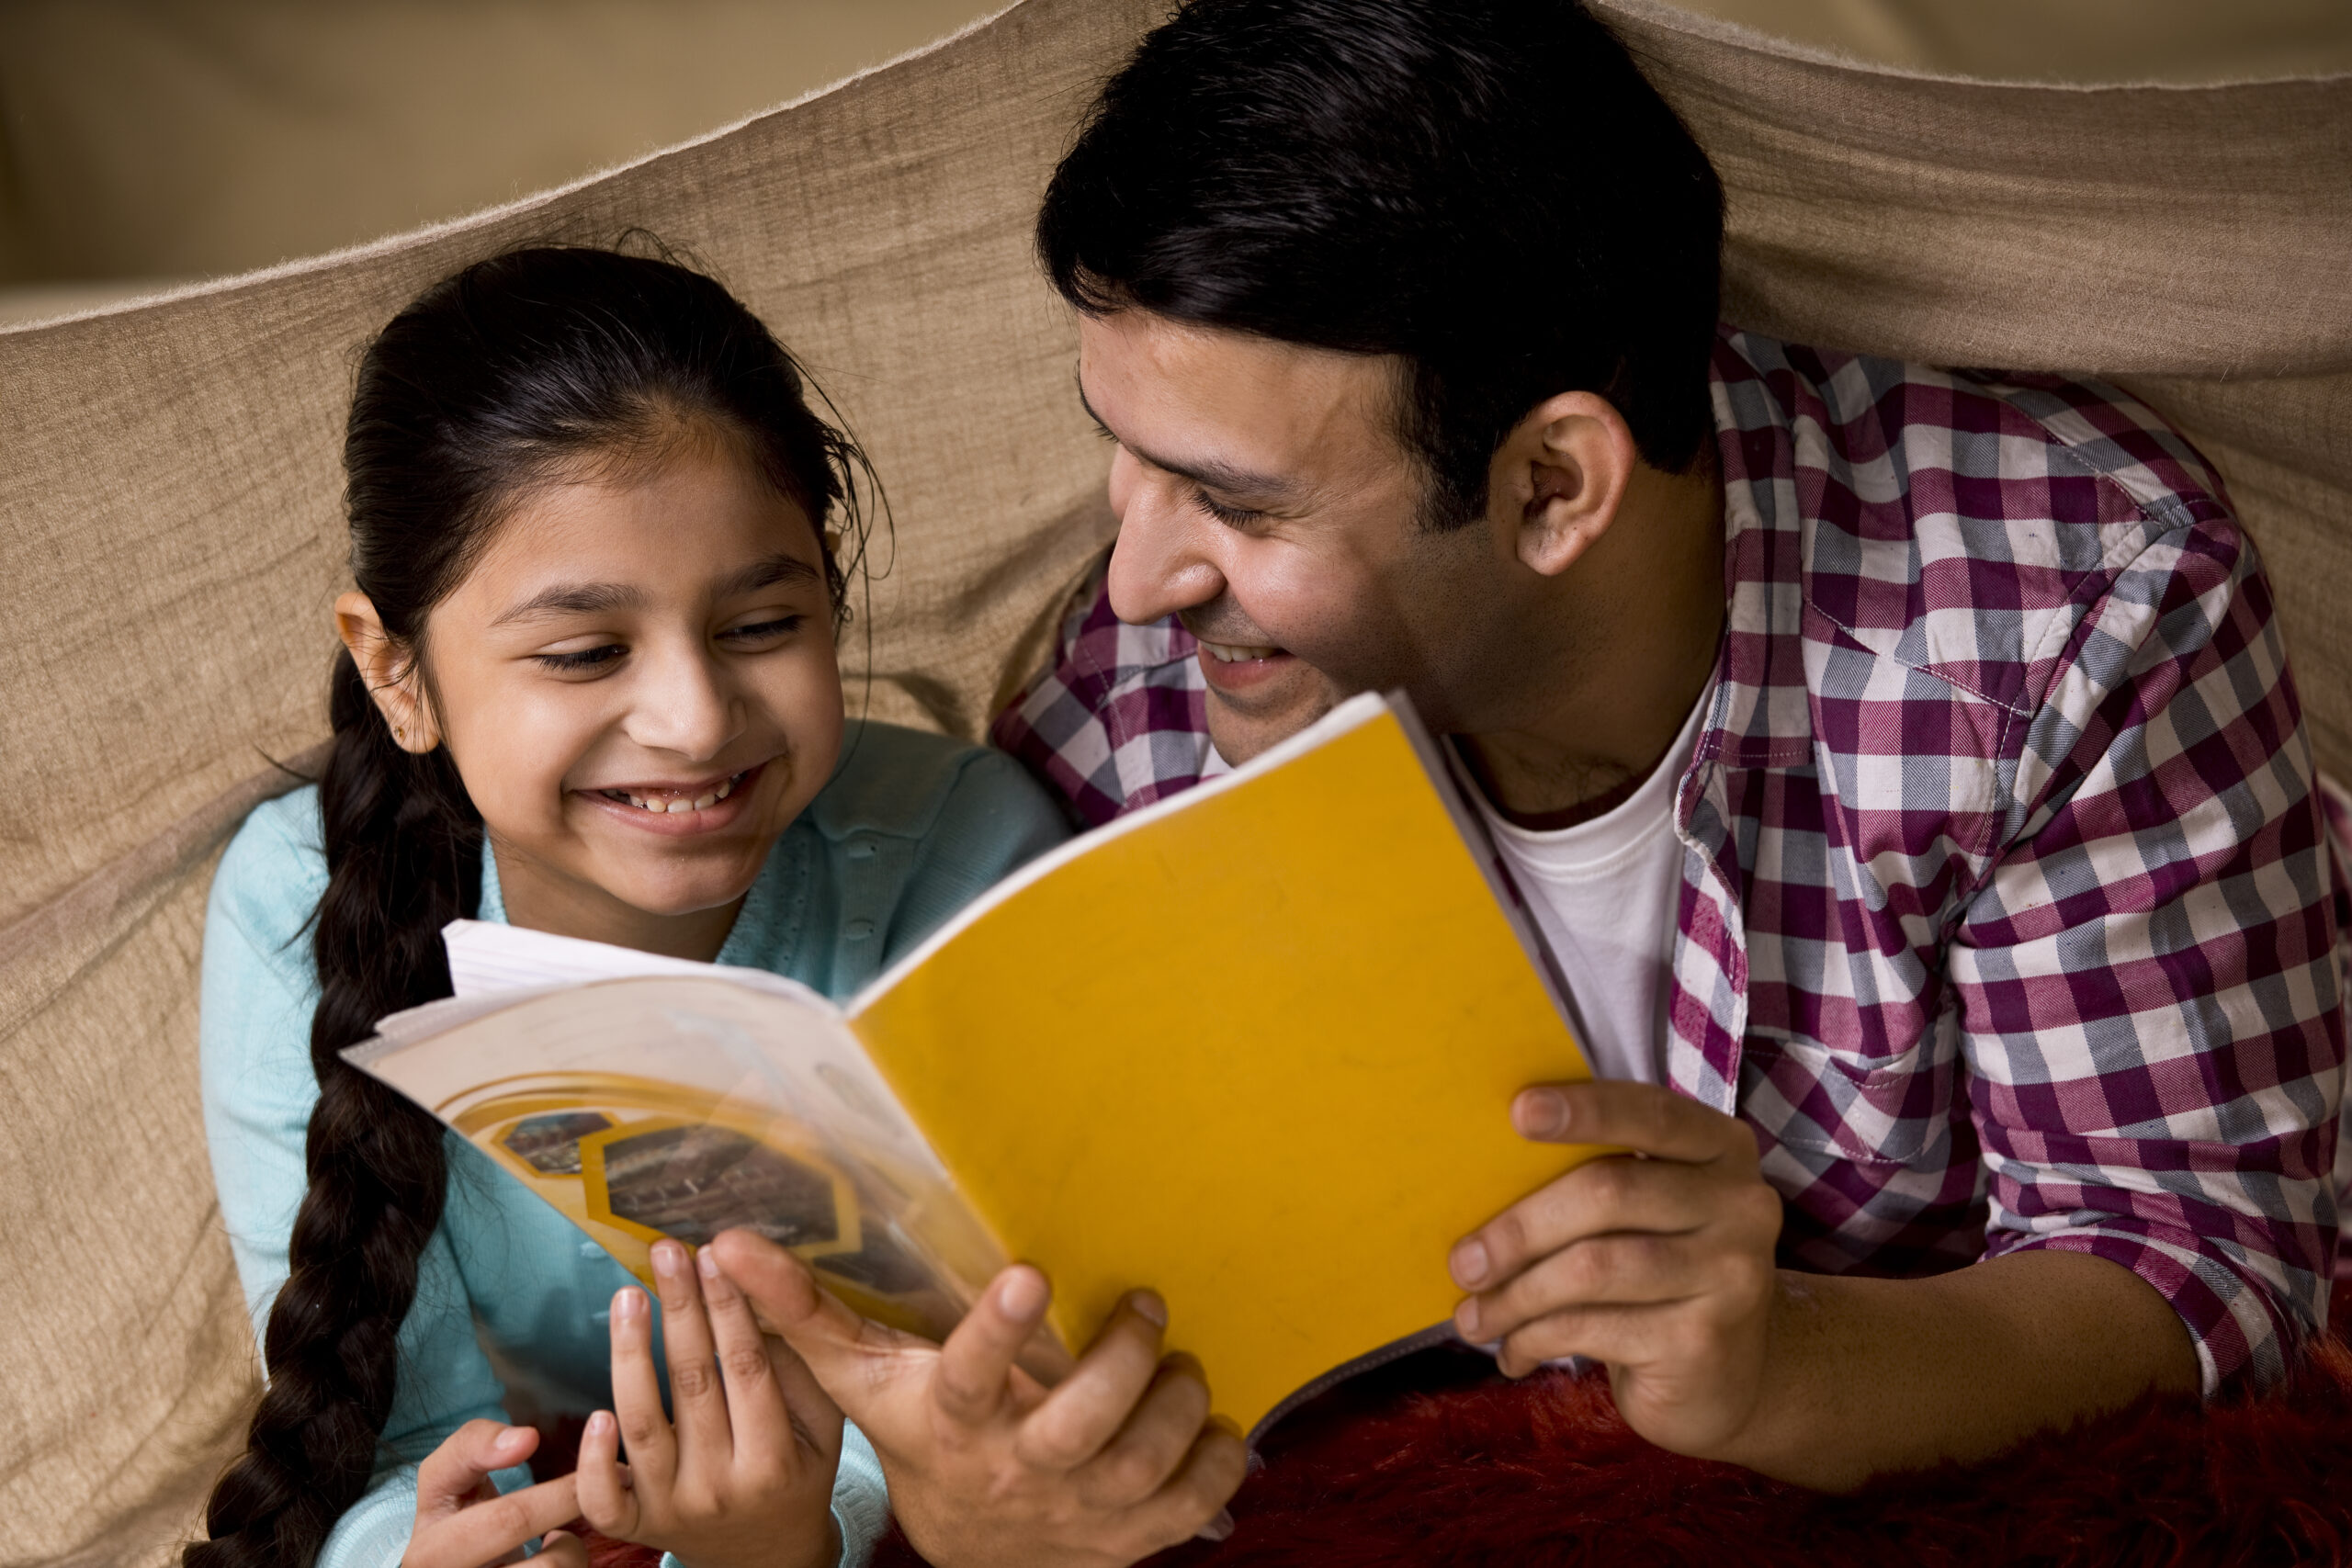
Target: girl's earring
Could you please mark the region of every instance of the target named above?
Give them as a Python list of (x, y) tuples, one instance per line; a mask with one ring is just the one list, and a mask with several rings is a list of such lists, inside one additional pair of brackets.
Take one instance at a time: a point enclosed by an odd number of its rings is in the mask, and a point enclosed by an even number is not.
[(396, 726), (392, 728), (396, 744), (405, 748), (406, 744), (406, 735), (404, 728)]

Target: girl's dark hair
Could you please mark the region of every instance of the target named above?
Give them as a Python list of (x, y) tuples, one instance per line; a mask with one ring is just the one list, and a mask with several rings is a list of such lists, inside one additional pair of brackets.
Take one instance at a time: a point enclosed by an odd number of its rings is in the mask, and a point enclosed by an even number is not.
[[(352, 575), (408, 660), (423, 658), (428, 612), (455, 588), (497, 521), (533, 489), (591, 464), (650, 461), (698, 423), (735, 441), (819, 530), (837, 624), (846, 615), (846, 576), (862, 559), (871, 470), (853, 441), (810, 410), (802, 371), (765, 326), (716, 282), (667, 258), (583, 248), (541, 246), (487, 259), (433, 287), (382, 330), (361, 360), (345, 445)], [(268, 1380), (242, 1455), (209, 1498), (207, 1540), (186, 1549), (187, 1568), (309, 1568), (334, 1524), (368, 1486), (396, 1388), (396, 1337), (415, 1293), (419, 1258), (441, 1215), (447, 1176), (440, 1123), (340, 1057), (385, 1015), (450, 993), (440, 927), (479, 908), (483, 827), (445, 750), (417, 757), (397, 745), (347, 651), (336, 658), (329, 699), (334, 743), (319, 784), (328, 882), (313, 920), (319, 993), (311, 1042), (321, 1094), (307, 1131), (309, 1188), (291, 1231), (289, 1267), (263, 1337)]]
[(1189, 0), (1108, 83), (1050, 183), (1035, 229), (1040, 260), (1058, 292), (1084, 312), (1137, 308), (1178, 320), (1346, 353), (1399, 356), (1407, 369), (1399, 433), (1430, 475), (1431, 524), (1464, 523), (1483, 510), (1493, 452), (1531, 409), (1564, 389), (1600, 391), (1620, 409), (1645, 461), (1672, 472), (1688, 470), (1713, 430), (1707, 371), (1717, 322), (1723, 197), (1713, 165), (1618, 39), (1574, 0)]

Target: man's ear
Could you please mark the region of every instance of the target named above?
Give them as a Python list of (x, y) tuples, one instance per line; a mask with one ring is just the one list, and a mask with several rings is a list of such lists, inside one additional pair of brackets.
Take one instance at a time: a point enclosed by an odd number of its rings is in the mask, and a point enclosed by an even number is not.
[(1597, 541), (1614, 521), (1639, 461), (1637, 447), (1623, 417), (1607, 399), (1587, 390), (1559, 393), (1537, 405), (1513, 428), (1497, 452), (1490, 473), (1490, 502), (1500, 525), (1513, 529), (1515, 552), (1526, 566), (1544, 576), (1558, 576)]
[(389, 637), (369, 597), (356, 591), (347, 591), (338, 596), (334, 610), (336, 629), (394, 739), (404, 750), (420, 754), (434, 750), (441, 739), (429, 703), (425, 701), (416, 663)]

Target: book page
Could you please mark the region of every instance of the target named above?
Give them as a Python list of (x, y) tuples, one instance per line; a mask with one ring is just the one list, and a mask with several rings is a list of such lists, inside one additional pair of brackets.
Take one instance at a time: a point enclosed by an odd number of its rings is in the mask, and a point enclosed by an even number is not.
[(807, 998), (821, 1008), (831, 1005), (810, 987), (763, 971), (741, 970), (727, 973), (715, 965), (492, 921), (460, 919), (443, 927), (443, 941), (450, 969), (454, 999), (461, 1000), (501, 992), (647, 975), (708, 976), (718, 970), (720, 977)]
[[(348, 1060), (424, 1105), (651, 1286), (649, 1246), (664, 1235), (697, 1247), (730, 1226), (750, 1227), (797, 1254), (830, 1290), (875, 1320), (933, 1337), (943, 1337), (1004, 1260), (832, 1005), (805, 987), (761, 972), (656, 961), (670, 972), (458, 997), (386, 1020), (377, 1039), (345, 1053)], [(571, 974), (630, 964), (598, 955), (597, 945), (525, 932)], [(547, 971), (518, 962), (502, 971), (507, 979), (542, 978)], [(473, 957), (518, 947), (475, 941)]]

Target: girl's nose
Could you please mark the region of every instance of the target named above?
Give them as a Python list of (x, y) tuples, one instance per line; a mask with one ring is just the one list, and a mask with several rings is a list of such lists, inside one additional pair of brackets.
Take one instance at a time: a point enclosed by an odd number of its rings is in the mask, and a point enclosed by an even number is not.
[(741, 710), (715, 660), (706, 656), (680, 650), (644, 662), (625, 729), (631, 741), (650, 750), (665, 751), (692, 761), (716, 758), (740, 732)]

